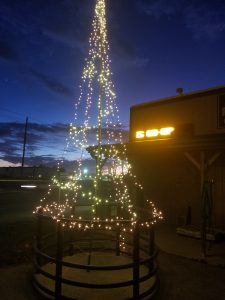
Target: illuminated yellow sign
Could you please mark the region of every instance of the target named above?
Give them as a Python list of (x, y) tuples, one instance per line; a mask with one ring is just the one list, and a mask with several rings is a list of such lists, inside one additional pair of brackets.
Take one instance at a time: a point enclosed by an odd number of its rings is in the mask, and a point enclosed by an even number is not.
[(141, 139), (145, 137), (145, 132), (143, 131), (137, 131), (136, 133), (136, 137), (137, 139)]
[(146, 130), (136, 131), (136, 139), (144, 139), (145, 137), (148, 138), (152, 138), (160, 136), (167, 136), (171, 135), (171, 133), (176, 129), (173, 127), (164, 127), (166, 128), (156, 129), (150, 129)]
[(172, 127), (169, 127), (165, 128), (161, 128), (159, 133), (162, 137), (163, 136), (171, 135), (171, 134), (174, 130), (174, 128)]
[(153, 129), (149, 130), (146, 130), (145, 135), (147, 137), (155, 137), (159, 135), (159, 133), (158, 129)]

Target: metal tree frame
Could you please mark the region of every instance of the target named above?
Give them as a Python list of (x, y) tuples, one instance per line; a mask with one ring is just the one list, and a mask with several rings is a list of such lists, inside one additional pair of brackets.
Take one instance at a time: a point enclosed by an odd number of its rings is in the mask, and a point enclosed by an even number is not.
[[(37, 233), (34, 251), (35, 255), (35, 269), (33, 280), (35, 288), (44, 295), (56, 300), (78, 300), (77, 295), (69, 296), (64, 293), (63, 287), (67, 286), (88, 289), (108, 290), (129, 287), (129, 296), (123, 300), (152, 298), (158, 289), (157, 267), (156, 258), (157, 253), (154, 243), (153, 225), (155, 222), (153, 208), (150, 204), (150, 210), (137, 216), (136, 212), (130, 210), (130, 198), (122, 204), (122, 200), (128, 191), (121, 193), (117, 185), (117, 198), (101, 203), (102, 193), (101, 189), (102, 181), (102, 166), (110, 156), (109, 151), (113, 149), (112, 158), (118, 153), (118, 148), (115, 144), (116, 140), (112, 140), (114, 136), (110, 131), (111, 117), (114, 117), (115, 96), (110, 79), (111, 74), (109, 69), (108, 46), (106, 30), (105, 9), (105, 0), (96, 0), (96, 6), (93, 26), (93, 33), (90, 39), (90, 43), (97, 48), (89, 52), (91, 65), (87, 64), (82, 75), (89, 80), (88, 88), (92, 90), (91, 86), (94, 74), (98, 73), (98, 81), (99, 95), (97, 103), (97, 117), (96, 146), (90, 150), (86, 144), (89, 120), (88, 112), (91, 105), (90, 94), (87, 93), (84, 128), (79, 132), (79, 126), (74, 127), (76, 139), (82, 132), (82, 146), (81, 152), (88, 148), (96, 163), (96, 170), (95, 174), (92, 209), (93, 217), (87, 220), (75, 218), (73, 214), (66, 219), (64, 214), (60, 213), (57, 207), (55, 216), (49, 209), (45, 210), (41, 207), (36, 209), (37, 223)], [(107, 272), (127, 270), (127, 274), (132, 274), (132, 279), (128, 278), (117, 282), (109, 282), (111, 277), (107, 277), (108, 283), (101, 282), (97, 283), (84, 281), (79, 281), (79, 273), (74, 280), (66, 278), (63, 273), (65, 269), (92, 272)], [(114, 265), (100, 264), (94, 265), (90, 263), (93, 254), (100, 251), (109, 253), (114, 259)], [(88, 262), (84, 264), (65, 261), (65, 257), (72, 256), (74, 259), (79, 252), (88, 254)], [(108, 211), (112, 211), (116, 206), (117, 218), (112, 221), (101, 218), (102, 210)], [(108, 121), (107, 128), (108, 139), (106, 149), (103, 144), (103, 118), (104, 114)], [(122, 132), (119, 135), (121, 155), (125, 154), (125, 147), (122, 143)], [(119, 264), (115, 258), (120, 256), (124, 259), (126, 257), (129, 263)], [(122, 213), (119, 209), (125, 205), (130, 218)], [(110, 109), (104, 108), (103, 101), (104, 96), (110, 97), (106, 102)], [(42, 281), (51, 280), (50, 287)], [(74, 197), (79, 201), (78, 188)], [(141, 283), (145, 283), (145, 291), (141, 287)], [(50, 262), (52, 272), (47, 270)], [(121, 181), (120, 186), (124, 187), (125, 181)], [(76, 184), (79, 177), (74, 176)], [(68, 208), (71, 210), (76, 201)], [(96, 58), (98, 68), (94, 65)], [(60, 196), (60, 181), (58, 184)], [(70, 224), (81, 225), (74, 227)], [(114, 197), (110, 193), (110, 199)], [(80, 104), (81, 97), (78, 101)], [(121, 245), (126, 246), (124, 249)]]
[[(127, 300), (150, 299), (154, 297), (159, 287), (159, 283), (157, 275), (157, 261), (156, 263), (157, 250), (154, 244), (154, 230), (152, 226), (147, 229), (142, 226), (137, 222), (132, 232), (129, 231), (126, 235), (126, 251), (120, 249), (120, 229), (130, 227), (130, 220), (119, 221), (118, 225), (109, 230), (100, 229), (100, 230), (91, 231), (91, 236), (88, 232), (71, 229), (67, 227), (62, 227), (60, 223), (56, 223), (49, 217), (39, 214), (37, 217), (37, 235), (34, 249), (35, 255), (35, 270), (33, 278), (34, 287), (42, 294), (56, 300), (77, 300), (76, 295), (73, 297), (69, 297), (63, 294), (62, 285), (65, 285), (87, 289), (117, 289), (123, 287), (129, 287), (132, 291), (132, 297), (124, 298)], [(65, 267), (72, 269), (86, 270), (87, 272), (100, 271), (118, 271), (131, 269), (132, 273), (132, 280), (98, 284), (83, 281), (66, 279), (63, 275), (63, 268)], [(104, 242), (105, 246), (103, 250), (111, 253), (116, 256), (122, 255), (130, 258), (130, 263), (114, 265), (91, 265), (91, 256), (93, 252), (102, 251), (102, 247), (99, 247), (99, 242)], [(75, 255), (81, 251), (89, 252), (88, 260), (86, 264), (80, 264), (68, 262), (63, 259), (65, 255)], [(53, 290), (38, 280), (37, 273), (51, 281), (54, 285)], [(153, 279), (153, 284), (146, 290), (142, 292), (139, 285), (151, 279)], [(54, 265), (54, 272), (48, 272), (42, 267), (48, 263)], [(148, 267), (148, 272), (144, 276), (140, 274), (140, 266)], [(103, 221), (98, 222), (103, 223)]]

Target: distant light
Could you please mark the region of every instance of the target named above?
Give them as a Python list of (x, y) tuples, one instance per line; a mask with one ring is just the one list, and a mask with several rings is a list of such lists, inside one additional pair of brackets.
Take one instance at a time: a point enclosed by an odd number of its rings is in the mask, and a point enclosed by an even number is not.
[(83, 169), (83, 174), (87, 174), (88, 173), (88, 169), (86, 168)]
[(38, 187), (35, 185), (21, 185), (21, 188), (33, 189)]

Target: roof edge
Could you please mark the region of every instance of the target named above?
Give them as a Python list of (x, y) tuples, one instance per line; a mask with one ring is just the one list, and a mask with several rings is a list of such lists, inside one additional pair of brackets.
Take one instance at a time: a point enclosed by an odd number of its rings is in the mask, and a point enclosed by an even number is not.
[(211, 88), (209, 88), (192, 92), (190, 92), (179, 95), (172, 96), (164, 98), (157, 99), (139, 104), (132, 105), (130, 108), (130, 109), (137, 108), (141, 107), (154, 105), (165, 104), (169, 102), (174, 102), (187, 99), (188, 98), (192, 98), (196, 96), (200, 96), (217, 93), (224, 91), (225, 93), (225, 85), (221, 85), (223, 86), (218, 86)]

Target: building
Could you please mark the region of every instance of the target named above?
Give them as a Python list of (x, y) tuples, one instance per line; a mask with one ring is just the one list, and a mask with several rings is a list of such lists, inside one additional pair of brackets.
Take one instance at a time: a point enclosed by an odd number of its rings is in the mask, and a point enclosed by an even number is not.
[(166, 219), (175, 224), (181, 225), (190, 223), (200, 226), (204, 214), (209, 225), (218, 228), (225, 229), (225, 86), (183, 94), (182, 89), (178, 89), (179, 95), (145, 103), (131, 107), (130, 114), (130, 138), (128, 146), (128, 156), (137, 174), (145, 189), (146, 193), (163, 212)]

